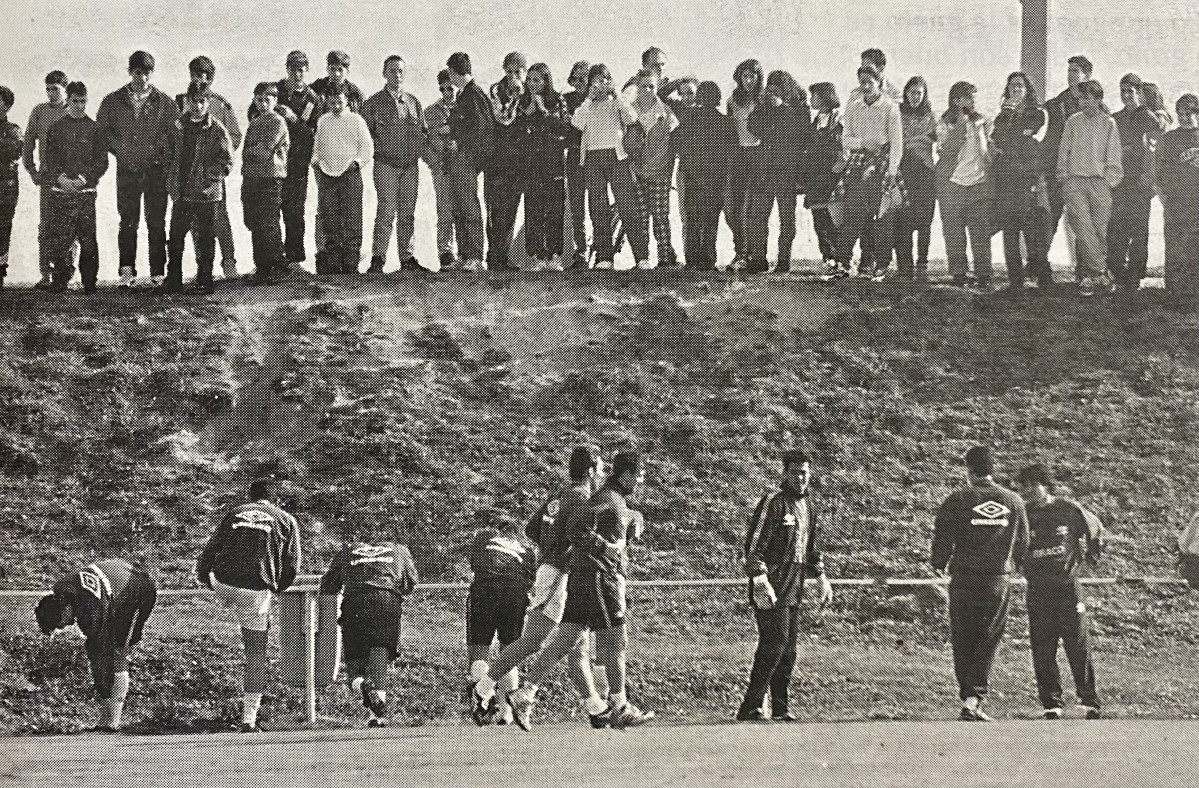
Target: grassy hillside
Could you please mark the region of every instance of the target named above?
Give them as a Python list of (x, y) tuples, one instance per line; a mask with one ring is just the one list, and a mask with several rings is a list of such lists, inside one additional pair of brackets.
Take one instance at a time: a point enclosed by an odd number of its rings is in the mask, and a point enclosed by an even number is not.
[[(774, 482), (779, 447), (803, 444), (814, 451), (824, 500), (823, 541), (833, 577), (928, 575), (926, 559), (934, 509), (961, 477), (960, 456), (975, 441), (997, 446), (1004, 477), (1026, 461), (1051, 460), (1069, 492), (1103, 515), (1110, 534), (1102, 574), (1170, 574), (1172, 537), (1197, 505), (1194, 481), (1199, 462), (1199, 321), (1164, 308), (1157, 293), (1085, 303), (1072, 296), (977, 301), (959, 291), (870, 284), (680, 279), (622, 274), (570, 280), (531, 278), (468, 282), (391, 278), (382, 286), (365, 281), (221, 291), (214, 298), (174, 300), (112, 294), (93, 299), (0, 293), (0, 585), (36, 588), (95, 555), (135, 555), (152, 564), (167, 587), (185, 585), (216, 510), (243, 493), (246, 480), (265, 470), (283, 470), (294, 480), (294, 505), (306, 525), (306, 571), (321, 571), (341, 536), (361, 525), (395, 530), (411, 547), (425, 579), (463, 579), (466, 565), (458, 551), (484, 506), (498, 506), (523, 519), (564, 475), (563, 450), (582, 439), (609, 450), (635, 446), (649, 457), (648, 483), (638, 497), (651, 528), (634, 554), (636, 577), (735, 576), (747, 507)], [(939, 626), (909, 600), (847, 601), (835, 617), (849, 642), (870, 643), (873, 620), (933, 627), (929, 648), (941, 649)], [(1116, 607), (1169, 634), (1187, 630), (1181, 597), (1155, 618), (1152, 602), (1115, 595)], [(44, 649), (23, 633), (5, 635), (12, 673)]]

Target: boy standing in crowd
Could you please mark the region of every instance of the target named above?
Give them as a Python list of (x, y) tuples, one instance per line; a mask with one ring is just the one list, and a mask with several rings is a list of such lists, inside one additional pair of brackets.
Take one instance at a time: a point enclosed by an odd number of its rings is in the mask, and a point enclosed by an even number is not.
[(553, 668), (587, 630), (595, 633), (598, 663), (604, 667), (609, 689), (608, 709), (592, 715), (592, 727), (626, 728), (643, 724), (654, 718), (654, 712), (641, 710), (627, 700), (626, 679), (626, 655), (628, 644), (626, 621), (626, 576), (628, 563), (627, 546), (629, 540), (639, 538), (644, 526), (643, 516), (629, 507), (627, 501), (645, 477), (641, 456), (635, 452), (620, 452), (614, 457), (611, 475), (588, 502), (587, 510), (567, 523), (572, 552), (563, 621), (530, 667), (524, 684), (508, 696), (517, 723), (524, 730), (530, 730), (530, 715), (539, 689)]
[(182, 260), (186, 234), (192, 234), (197, 266), (195, 289), (202, 293), (212, 292), (216, 216), (225, 194), (224, 180), (232, 170), (233, 163), (231, 143), (224, 129), (209, 113), (209, 95), (206, 89), (193, 84), (187, 90), (185, 103), (186, 113), (175, 122), (167, 144), (167, 184), (172, 203), (167, 279), (164, 286), (165, 292), (176, 293), (182, 291)]
[[(478, 515), (486, 524), (475, 531), (468, 549), (468, 558), (473, 575), (468, 594), (466, 619), (468, 663), (473, 674), (477, 664), (488, 660), (493, 639), (498, 639), (501, 651), (520, 638), (536, 570), (536, 553), (519, 538), (516, 521), (495, 509), (485, 509)], [(519, 679), (515, 666), (500, 676), (494, 687), (500, 692), (497, 724), (508, 724), (514, 720), (506, 696), (519, 685)]]
[(373, 176), (378, 199), (372, 243), (372, 256), (368, 273), (382, 273), (393, 228), (395, 229), (400, 270), (416, 270), (421, 268), (415, 256), (413, 243), (415, 206), (418, 194), (419, 162), (425, 141), (425, 117), (420, 101), (405, 89), (406, 62), (398, 55), (389, 55), (382, 66), (386, 86), (364, 102), (361, 111), (374, 143)]
[(1107, 269), (1121, 287), (1136, 290), (1146, 274), (1151, 203), (1155, 194), (1151, 170), (1154, 141), (1161, 130), (1156, 117), (1143, 103), (1142, 81), (1136, 74), (1128, 73), (1120, 80), (1120, 92), (1123, 108), (1112, 115), (1118, 129), (1122, 151), (1123, 178), (1112, 192), (1111, 218), (1107, 230)]
[[(65, 73), (60, 70), (55, 70), (48, 73), (45, 78), (46, 101), (36, 105), (31, 112), (25, 131), (22, 161), (34, 184), (40, 187), (38, 240), (39, 244), (39, 281), (33, 285), (35, 289), (47, 289), (51, 283), (51, 272), (49, 256), (49, 202), (52, 184), (44, 177), (47, 159), (46, 147), (48, 130), (53, 123), (67, 114), (67, 86), (69, 81)], [(35, 156), (40, 157), (40, 166)], [(67, 280), (74, 274), (70, 271)]]
[(427, 133), (424, 155), (431, 174), (435, 199), (437, 221), (436, 238), (440, 270), (447, 270), (460, 264), (456, 255), (454, 195), (449, 180), (449, 153), (446, 148), (450, 137), (449, 117), (454, 104), (456, 91), (450, 79), (450, 71), (444, 68), (437, 75), (440, 98), (424, 110)]
[(1099, 518), (1072, 500), (1054, 495), (1054, 479), (1046, 466), (1035, 464), (1022, 468), (1017, 479), (1026, 503), (1031, 543), (1022, 569), (1027, 580), (1027, 609), (1033, 665), (1044, 719), (1055, 720), (1062, 717), (1062, 687), (1057, 661), (1058, 641), (1062, 642), (1071, 668), (1079, 701), (1086, 709), (1086, 719), (1098, 719), (1101, 715), (1094, 670), (1089, 653), (1089, 637), (1086, 607), (1078, 577), (1084, 561), (1093, 567), (1099, 560), (1101, 526)]
[(1119, 131), (1103, 103), (1104, 90), (1097, 81), (1089, 80), (1078, 85), (1080, 111), (1067, 119), (1058, 155), (1056, 175), (1065, 201), (1067, 219), (1075, 235), (1080, 279), (1079, 292), (1082, 297), (1092, 296), (1097, 292), (1112, 292), (1114, 283), (1107, 269), (1107, 234), (1112, 208), (1112, 191), (1123, 179), (1122, 154)]
[(8, 120), (8, 114), (15, 101), (14, 93), (5, 86), (0, 86), (0, 288), (7, 273), (13, 221), (19, 194), (19, 163), (22, 157), (23, 141), (20, 127)]
[(280, 228), (280, 217), (283, 185), (288, 175), (288, 160), (290, 145), (288, 122), (275, 110), (278, 98), (278, 87), (275, 83), (263, 82), (255, 87), (255, 106), (259, 114), (250, 123), (246, 133), (243, 155), (241, 196), (244, 222), (251, 235), (255, 273), (250, 282), (268, 284), (275, 268), (286, 271), (286, 262)]
[(489, 96), (495, 120), (495, 153), (484, 173), (484, 198), (486, 205), (487, 264), (488, 270), (501, 271), (516, 270), (509, 259), (516, 219), (522, 196), (523, 125), (515, 122), (527, 72), (527, 59), (521, 52), (509, 52), (503, 60), (504, 78), (490, 87)]
[(467, 271), (483, 270), (484, 246), (484, 228), (478, 196), (478, 176), (489, 164), (495, 149), (495, 120), (490, 99), (473, 79), (471, 58), (466, 52), (456, 52), (446, 60), (451, 82), (458, 92), (449, 119), (450, 134), (446, 147), (448, 154), (448, 180), (454, 197), (455, 223), (458, 230), (459, 254)]
[[(331, 86), (345, 86), (346, 105), (351, 112), (358, 114), (365, 99), (365, 95), (360, 88), (348, 79), (351, 60), (346, 51), (334, 50), (327, 53), (326, 64), (326, 76), (319, 78), (312, 83), (312, 88), (321, 99), (323, 112), (328, 111), (328, 105), (325, 99), (327, 89)], [(325, 267), (324, 260), (328, 257), (322, 254), (327, 248), (324, 225), (321, 219), (318, 182), (318, 205), (316, 213), (316, 224), (314, 234), (317, 273), (337, 273), (339, 269), (335, 260), (330, 268)], [(358, 266), (355, 262), (355, 273)]]
[(951, 494), (940, 507), (935, 520), (930, 563), (938, 573), (950, 572), (949, 611), (955, 674), (962, 703), (959, 719), (966, 721), (991, 721), (981, 707), (988, 693), (990, 668), (1006, 627), (1010, 598), (1009, 575), (1022, 563), (1029, 541), (1028, 524), (1024, 503), (1017, 494), (1000, 486), (993, 481), (994, 455), (989, 447), (974, 446), (965, 455), (968, 486)]
[(415, 589), (419, 579), (411, 554), (405, 546), (389, 541), (364, 541), (360, 539), (344, 545), (334, 558), (320, 582), (320, 595), (336, 595), (344, 589), (339, 621), (343, 638), (343, 649), (352, 690), (361, 695), (363, 704), (369, 712), (368, 727), (385, 727), (388, 715), (387, 691), (390, 665), (398, 656), (400, 640), (403, 599)]
[(674, 147), (679, 159), (678, 180), (682, 213), (688, 218), (684, 228), (684, 256), (687, 267), (695, 270), (714, 271), (716, 264), (716, 245), (719, 221), (723, 206), (723, 190), (729, 162), (737, 142), (736, 130), (729, 118), (720, 111), (721, 91), (716, 82), (706, 81), (699, 84), (696, 93), (696, 108), (681, 117), (680, 127), (673, 132)]
[(272, 499), (277, 499), (276, 481), (268, 477), (252, 482), (249, 489), (250, 501), (233, 507), (222, 519), (211, 536), (197, 564), (197, 576), (201, 584), (214, 590), (218, 599), (234, 614), (240, 625), (245, 656), (243, 705), (241, 733), (258, 733), (257, 716), (267, 679), (267, 646), (272, 596), (290, 587), (298, 573), (301, 560), (299, 526), (294, 517), (281, 509)]
[(122, 725), (123, 711), (130, 683), (128, 658), (132, 647), (141, 641), (145, 624), (153, 611), (157, 596), (156, 582), (145, 569), (120, 559), (105, 559), (87, 566), (54, 583), (53, 593), (42, 598), (35, 609), (35, 617), (40, 628), (46, 635), (75, 623), (86, 638), (86, 650), (96, 691), (103, 701), (106, 718), (91, 730), (100, 733), (118, 733)]
[[(215, 66), (212, 60), (202, 55), (193, 59), (189, 64), (189, 84), (207, 92), (209, 103), (209, 113), (225, 130), (229, 137), (232, 151), (236, 152), (241, 145), (242, 135), (235, 111), (230, 103), (211, 88), (215, 78)], [(214, 229), (214, 233), (221, 252), (222, 275), (229, 281), (238, 277), (237, 266), (231, 225), (228, 214), (227, 199), (223, 196), (217, 207)], [(179, 94), (175, 99), (181, 114), (185, 109), (186, 94)]]
[(43, 219), (48, 231), (44, 245), (51, 272), (50, 290), (64, 292), (72, 276), (71, 249), (80, 249), (79, 266), (84, 293), (95, 293), (98, 275), (99, 259), (96, 223), (96, 197), (98, 181), (108, 169), (108, 152), (98, 124), (86, 115), (88, 92), (83, 82), (68, 83), (66, 91), (68, 114), (54, 123), (49, 130), (42, 150), (43, 166), (40, 172), (48, 198)]
[(738, 722), (767, 720), (762, 708), (768, 688), (771, 696), (771, 720), (789, 722), (796, 719), (789, 711), (788, 688), (797, 654), (799, 626), (799, 608), (806, 576), (816, 577), (820, 585), (820, 608), (824, 608), (832, 600), (832, 587), (824, 573), (823, 559), (817, 545), (817, 525), (810, 495), (811, 464), (808, 455), (800, 449), (784, 453), (780, 490), (760, 498), (751, 518), (745, 548), (750, 604), (753, 609), (759, 635), (746, 695), (736, 715)]
[(325, 112), (318, 121), (312, 156), (312, 165), (316, 171), (318, 191), (317, 219), (323, 230), (325, 249), (317, 252), (317, 273), (357, 273), (362, 240), (362, 212), (363, 190), (361, 170), (374, 156), (374, 147), (370, 132), (364, 119), (348, 107), (349, 87), (347, 81), (325, 83), (324, 96)]
[[(872, 47), (861, 52), (859, 65), (873, 68), (879, 75), (879, 89), (881, 93), (889, 98), (898, 105), (903, 100), (903, 92), (901, 87), (902, 81), (898, 84), (890, 80), (886, 74), (887, 60), (885, 53), (881, 49)], [(862, 97), (863, 92), (860, 86), (854, 88), (849, 95), (849, 102)]]
[[(1064, 209), (1065, 203), (1061, 184), (1055, 177), (1057, 163), (1066, 121), (1073, 115), (1081, 110), (1079, 87), (1082, 83), (1091, 79), (1094, 64), (1084, 55), (1075, 55), (1067, 59), (1067, 88), (1056, 96), (1045, 101), (1044, 108), (1048, 117), (1043, 149), (1050, 213), (1049, 234), (1045, 242), (1047, 255)], [(1072, 263), (1076, 262), (1076, 252), (1073, 239), (1068, 234), (1069, 254)]]
[(128, 288), (135, 284), (138, 232), (144, 199), (151, 282), (157, 286), (163, 282), (167, 259), (167, 240), (165, 224), (168, 190), (163, 156), (169, 134), (178, 115), (177, 107), (166, 94), (151, 84), (156, 60), (148, 53), (139, 50), (130, 56), (128, 63), (129, 83), (103, 99), (95, 117), (117, 162), (117, 206), (120, 222), (118, 237), (119, 262), (119, 287)]

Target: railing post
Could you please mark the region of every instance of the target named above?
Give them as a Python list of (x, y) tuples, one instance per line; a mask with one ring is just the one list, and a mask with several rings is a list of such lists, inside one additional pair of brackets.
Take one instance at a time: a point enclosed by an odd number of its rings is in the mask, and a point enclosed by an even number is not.
[(305, 713), (307, 720), (310, 724), (315, 723), (317, 719), (316, 702), (316, 635), (318, 616), (316, 592), (312, 591), (304, 591), (304, 620), (303, 625), (304, 647), (304, 693)]

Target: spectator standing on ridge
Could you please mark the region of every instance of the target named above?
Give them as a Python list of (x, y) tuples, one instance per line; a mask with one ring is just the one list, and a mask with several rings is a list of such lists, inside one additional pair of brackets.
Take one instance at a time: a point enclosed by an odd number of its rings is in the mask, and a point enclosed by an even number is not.
[(1104, 90), (1097, 81), (1089, 80), (1079, 85), (1079, 101), (1082, 109), (1067, 120), (1058, 155), (1057, 176), (1066, 205), (1066, 215), (1075, 236), (1078, 259), (1079, 295), (1089, 297), (1099, 292), (1112, 292), (1114, 283), (1107, 269), (1107, 232), (1111, 215), (1112, 191), (1123, 179), (1122, 154), (1119, 131), (1103, 103)]
[(1010, 598), (1009, 575), (1022, 564), (1029, 541), (1028, 522), (1023, 500), (1016, 494), (993, 481), (994, 455), (989, 447), (974, 446), (965, 455), (968, 486), (954, 492), (943, 502), (936, 515), (930, 562), (937, 573), (950, 572), (949, 613), (955, 672), (962, 704), (959, 719), (966, 721), (991, 721), (982, 707), (988, 694), (990, 668), (1006, 627)]
[(8, 114), (15, 101), (13, 92), (7, 86), (0, 86), (0, 288), (7, 273), (13, 222), (19, 194), (19, 170), (24, 144), (20, 127), (8, 120)]
[[(887, 63), (886, 55), (881, 49), (872, 47), (863, 51), (860, 56), (860, 66), (869, 66), (879, 73), (880, 82), (879, 89), (882, 94), (887, 96), (897, 104), (903, 100), (904, 94), (899, 85), (891, 81), (886, 73)], [(849, 102), (862, 97), (863, 93), (860, 85), (850, 91)]]
[[(50, 126), (68, 113), (66, 88), (70, 81), (62, 70), (55, 70), (48, 73), (45, 78), (46, 102), (38, 103), (32, 110), (26, 127), (22, 157), (23, 163), (33, 182), (40, 190), (38, 239), (39, 243), (39, 281), (33, 285), (35, 289), (47, 289), (51, 283), (51, 271), (49, 258), (50, 214), (49, 204), (52, 185), (44, 176), (47, 162), (47, 136)], [(70, 270), (67, 277), (68, 281), (74, 272)]]
[(1199, 97), (1189, 93), (1179, 98), (1176, 104), (1179, 127), (1166, 133), (1157, 146), (1155, 172), (1156, 186), (1163, 203), (1165, 250), (1165, 286), (1174, 304), (1184, 312), (1193, 314), (1199, 304), (1199, 195)]
[(840, 178), (840, 164), (842, 160), (842, 127), (839, 98), (832, 82), (820, 82), (809, 85), (809, 94), (813, 112), (812, 129), (806, 156), (804, 181), (806, 190), (804, 205), (811, 213), (814, 228), (827, 277), (848, 276), (848, 269), (842, 271), (837, 262), (836, 247), (839, 229), (830, 212), (829, 203)]
[(551, 72), (545, 63), (536, 63), (528, 70), (525, 93), (520, 99), (517, 122), (523, 135), (522, 154), (522, 186), (525, 218), (524, 225), (526, 251), (536, 269), (562, 270), (563, 238), (563, 215), (567, 197), (564, 156), (567, 143), (574, 130), (569, 121), (565, 102), (554, 88)]
[(124, 707), (130, 685), (129, 662), (130, 650), (141, 641), (145, 624), (152, 613), (157, 597), (156, 582), (145, 569), (121, 559), (103, 559), (89, 565), (56, 582), (52, 593), (40, 599), (34, 614), (40, 628), (46, 635), (75, 623), (86, 638), (85, 646), (97, 695), (103, 700), (105, 717), (91, 731), (101, 733), (117, 733), (121, 730)]
[[(339, 50), (332, 50), (326, 56), (326, 76), (316, 79), (312, 84), (313, 91), (320, 97), (322, 113), (329, 111), (327, 91), (332, 87), (344, 86), (344, 92), (346, 108), (354, 114), (359, 114), (366, 95), (348, 78), (351, 62), (350, 56), (346, 52)], [(324, 224), (321, 219), (319, 177), (318, 180), (318, 202), (314, 235), (316, 254), (316, 273), (335, 273), (342, 272), (338, 255), (331, 256), (323, 254), (327, 247)], [(357, 262), (354, 262), (354, 272), (357, 272)]]
[(387, 725), (389, 669), (399, 652), (403, 599), (414, 590), (420, 580), (409, 549), (392, 541), (364, 541), (361, 537), (371, 536), (365, 528), (358, 538), (343, 545), (322, 577), (319, 592), (322, 596), (334, 596), (344, 590), (338, 622), (341, 628), (343, 648), (351, 689), (360, 695), (369, 714), (368, 727), (382, 727)]
[(720, 111), (721, 91), (716, 82), (706, 81), (697, 86), (697, 105), (684, 115), (672, 136), (672, 146), (679, 160), (680, 201), (684, 207), (687, 220), (684, 230), (684, 256), (687, 267), (699, 271), (715, 271), (717, 262), (716, 243), (730, 159), (737, 144), (736, 131), (731, 120)]
[(972, 252), (977, 291), (985, 293), (992, 291), (991, 229), (994, 200), (994, 187), (989, 172), (994, 156), (994, 147), (991, 141), (992, 121), (975, 109), (976, 88), (968, 82), (957, 82), (951, 88), (946, 109), (936, 129), (939, 158), (937, 167), (938, 199), (950, 274), (955, 285), (966, 286), (968, 280), (967, 235)]
[(492, 103), (487, 94), (474, 80), (470, 55), (464, 52), (456, 52), (449, 57), (446, 64), (457, 95), (449, 117), (449, 136), (445, 149), (448, 153), (447, 178), (453, 194), (455, 225), (458, 230), (459, 256), (466, 271), (476, 272), (484, 269), (484, 224), (478, 196), (478, 177), (489, 165), (495, 151), (496, 133)]
[[(1004, 255), (1011, 294), (1019, 294), (1026, 281), (1030, 286), (1049, 288), (1053, 283), (1047, 255), (1048, 211), (1041, 207), (1042, 192), (1047, 188), (1041, 171), (1041, 144), (1037, 137), (1045, 125), (1045, 112), (1039, 105), (1034, 86), (1024, 72), (1014, 72), (1007, 78), (1001, 110), (994, 123), (993, 138), (996, 157), (991, 170), (995, 186), (995, 223), (1003, 232)], [(1027, 252), (1027, 266), (1021, 250), (1021, 235)]]
[(823, 557), (818, 548), (816, 515), (810, 494), (811, 462), (804, 450), (790, 450), (783, 455), (780, 489), (760, 498), (751, 517), (745, 545), (745, 568), (748, 579), (749, 601), (754, 613), (759, 635), (746, 694), (736, 714), (738, 722), (767, 720), (762, 708), (767, 690), (771, 696), (771, 720), (790, 723), (796, 719), (789, 710), (788, 689), (797, 654), (800, 617), (799, 613), (805, 580), (809, 576), (816, 578), (820, 586), (819, 603), (821, 610), (832, 601), (832, 587), (824, 573)]
[(765, 228), (760, 226), (762, 211), (754, 201), (765, 200), (764, 174), (763, 170), (761, 140), (749, 130), (748, 119), (763, 101), (765, 93), (765, 77), (762, 65), (757, 59), (747, 59), (739, 64), (733, 74), (735, 86), (727, 102), (726, 114), (731, 118), (736, 131), (738, 143), (729, 166), (728, 185), (728, 201), (725, 211), (725, 217), (733, 236), (735, 256), (730, 266), (731, 271), (744, 269), (747, 273), (765, 273), (768, 269), (767, 261), (750, 259), (752, 239), (765, 234)]
[(776, 70), (768, 74), (763, 100), (747, 119), (747, 129), (762, 141), (764, 199), (754, 202), (759, 213), (750, 224), (760, 234), (750, 241), (751, 257), (766, 260), (768, 244), (769, 217), (777, 202), (779, 221), (775, 272), (782, 273), (791, 271), (792, 249), (796, 233), (796, 213), (803, 161), (806, 155), (811, 129), (811, 114), (806, 94), (788, 71)]
[(424, 270), (416, 258), (413, 243), (415, 208), (418, 196), (419, 164), (426, 134), (424, 111), (420, 101), (405, 89), (406, 63), (401, 56), (393, 54), (384, 59), (382, 72), (387, 85), (362, 104), (361, 113), (374, 143), (373, 179), (378, 199), (372, 241), (372, 255), (368, 273), (382, 273), (393, 229), (396, 235), (399, 270)]
[(214, 590), (218, 599), (229, 609), (240, 625), (245, 659), (241, 733), (259, 733), (257, 717), (267, 679), (267, 647), (272, 597), (290, 587), (299, 572), (301, 558), (299, 525), (293, 516), (281, 509), (274, 501), (278, 499), (276, 480), (262, 477), (249, 486), (249, 501), (232, 507), (218, 524), (197, 563), (196, 573), (200, 583)]
[[(1045, 241), (1046, 255), (1051, 247), (1065, 204), (1061, 183), (1055, 177), (1062, 137), (1066, 122), (1070, 117), (1081, 110), (1079, 85), (1091, 79), (1093, 63), (1085, 55), (1075, 55), (1067, 59), (1067, 88), (1056, 96), (1047, 100), (1044, 105), (1047, 117), (1047, 128), (1043, 143), (1043, 163), (1048, 189), (1048, 200), (1050, 212), (1048, 232)], [(1068, 232), (1067, 237), (1070, 244), (1069, 257), (1072, 264), (1076, 264), (1076, 251)]]
[(116, 177), (117, 208), (120, 219), (118, 238), (119, 258), (119, 287), (130, 288), (135, 284), (138, 232), (144, 202), (148, 242), (148, 254), (151, 284), (161, 285), (165, 278), (167, 258), (166, 218), (168, 190), (164, 158), (168, 137), (178, 116), (177, 108), (168, 96), (150, 83), (156, 62), (148, 52), (136, 51), (128, 59), (129, 84), (105, 96), (95, 117), (117, 162)]
[(211, 292), (215, 249), (216, 217), (225, 194), (225, 179), (232, 170), (233, 163), (231, 142), (223, 127), (209, 112), (210, 98), (207, 90), (192, 83), (186, 94), (185, 114), (175, 122), (167, 141), (166, 172), (168, 191), (172, 201), (167, 278), (163, 286), (166, 292), (179, 292), (182, 288), (182, 259), (186, 234), (192, 235), (197, 267), (195, 287), (198, 292)]
[(484, 198), (486, 206), (487, 258), (488, 271), (512, 271), (517, 269), (510, 263), (510, 250), (513, 240), (517, 213), (521, 203), (524, 126), (517, 119), (527, 73), (527, 60), (521, 52), (509, 52), (503, 60), (504, 78), (490, 87), (489, 96), (495, 121), (495, 152), (484, 172)]
[(1136, 290), (1147, 270), (1149, 224), (1152, 199), (1155, 195), (1151, 170), (1154, 145), (1163, 131), (1154, 113), (1144, 105), (1143, 84), (1139, 76), (1130, 72), (1120, 79), (1120, 95), (1124, 107), (1111, 115), (1119, 133), (1122, 155), (1123, 178), (1112, 192), (1111, 217), (1107, 227), (1107, 269), (1119, 287)]
[(1059, 719), (1062, 715), (1062, 687), (1057, 661), (1058, 641), (1062, 642), (1074, 679), (1077, 695), (1088, 719), (1098, 719), (1101, 715), (1094, 670), (1089, 651), (1089, 636), (1085, 602), (1078, 577), (1083, 562), (1095, 567), (1099, 557), (1102, 525), (1099, 518), (1074, 501), (1054, 494), (1055, 487), (1052, 475), (1045, 465), (1035, 464), (1023, 468), (1018, 475), (1018, 482), (1026, 505), (1030, 542), (1022, 570), (1027, 580), (1027, 612), (1033, 665), (1044, 719)]
[[(936, 142), (937, 120), (929, 101), (927, 81), (921, 76), (913, 76), (906, 84), (900, 110), (904, 141), (904, 152), (900, 167), (910, 202), (897, 212), (895, 231), (895, 253), (900, 279), (927, 281), (928, 257), (931, 235), (931, 228), (937, 200), (935, 173), (936, 166), (933, 151)], [(915, 255), (913, 260), (913, 240), (915, 240)]]
[(429, 168), (434, 191), (436, 214), (436, 242), (439, 259), (439, 270), (447, 271), (456, 267), (460, 264), (456, 251), (462, 239), (462, 232), (456, 233), (454, 203), (454, 194), (449, 181), (447, 144), (450, 137), (449, 117), (455, 101), (456, 90), (450, 79), (450, 70), (442, 68), (437, 77), (440, 98), (425, 108), (424, 114), (427, 130), (424, 157)]
[(374, 158), (374, 144), (365, 119), (348, 107), (348, 83), (329, 81), (324, 89), (325, 112), (318, 121), (313, 150), (312, 165), (316, 172), (318, 191), (317, 223), (323, 228), (324, 251), (318, 250), (318, 272), (352, 274), (357, 272), (361, 254), (363, 197), (362, 169)]
[(244, 222), (251, 235), (255, 272), (248, 282), (260, 284), (270, 283), (273, 272), (286, 273), (287, 265), (280, 225), (283, 187), (289, 174), (288, 165), (290, 146), (289, 124), (284, 116), (275, 111), (279, 94), (277, 84), (263, 81), (255, 87), (255, 105), (259, 113), (250, 123), (246, 133), (243, 155), (241, 196)]
[[(587, 270), (586, 197), (586, 182), (580, 149), (582, 133), (571, 125), (566, 157), (566, 183), (569, 201), (571, 225), (568, 229), (572, 234), (574, 251), (570, 266), (572, 270)], [(567, 84), (573, 89), (563, 94), (568, 121), (588, 96), (588, 73), (591, 65), (588, 61), (582, 60), (573, 64)]]
[[(229, 137), (233, 153), (237, 151), (242, 142), (242, 133), (233, 107), (224, 97), (212, 90), (215, 74), (215, 65), (208, 56), (200, 55), (189, 63), (190, 84), (208, 92), (209, 113), (225, 130)], [(227, 199), (224, 195), (217, 206), (214, 228), (214, 232), (221, 254), (222, 275), (227, 280), (235, 280), (238, 275), (232, 229), (228, 213)], [(186, 93), (176, 96), (177, 107), (181, 115), (185, 110)]]
[(86, 116), (87, 88), (82, 82), (71, 82), (67, 87), (68, 114), (52, 124), (42, 148), (42, 165), (40, 176), (44, 179), (48, 198), (44, 219), (49, 230), (44, 243), (51, 274), (50, 290), (64, 292), (74, 274), (71, 259), (72, 248), (79, 248), (79, 267), (84, 293), (95, 293), (99, 266), (95, 203), (98, 182), (108, 169), (108, 153), (102, 133), (95, 121)]
[[(629, 151), (633, 169), (634, 179), (642, 209), (642, 231), (648, 240), (651, 218), (657, 253), (656, 267), (673, 268), (679, 264), (673, 244), (670, 215), (670, 194), (674, 171), (674, 155), (671, 149), (671, 135), (680, 123), (670, 107), (657, 95), (657, 78), (651, 69), (643, 69), (635, 76), (636, 97), (632, 105), (637, 117), (637, 123), (630, 126), (630, 132), (640, 141), (635, 150)], [(647, 259), (642, 261), (645, 267), (650, 267)], [(627, 132), (625, 139), (631, 139)]]

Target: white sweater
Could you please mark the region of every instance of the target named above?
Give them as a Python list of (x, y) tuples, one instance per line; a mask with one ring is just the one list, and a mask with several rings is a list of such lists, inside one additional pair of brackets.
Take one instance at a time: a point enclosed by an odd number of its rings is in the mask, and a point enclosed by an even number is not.
[(637, 114), (631, 105), (622, 97), (595, 102), (589, 98), (585, 99), (572, 116), (571, 120), (573, 125), (582, 132), (582, 140), (580, 156), (580, 164), (584, 163), (587, 151), (615, 149), (618, 161), (628, 157), (623, 147), (623, 136), (625, 127), (637, 122)]
[(359, 115), (347, 109), (340, 116), (329, 113), (322, 115), (318, 120), (316, 128), (312, 162), (324, 173), (332, 177), (342, 176), (355, 161), (360, 169), (373, 159), (374, 145), (365, 120)]

